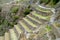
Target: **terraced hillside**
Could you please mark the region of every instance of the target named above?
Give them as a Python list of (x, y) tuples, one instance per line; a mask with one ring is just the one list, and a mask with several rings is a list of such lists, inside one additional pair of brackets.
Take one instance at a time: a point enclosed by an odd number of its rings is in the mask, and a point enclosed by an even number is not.
[[(31, 4), (31, 9), (33, 10), (29, 14), (25, 15), (25, 17), (22, 18), (22, 20), (19, 20), (17, 21), (17, 24), (14, 24), (14, 26), (12, 28), (8, 29), (8, 31), (5, 31), (4, 35), (3, 36), (0, 36), (0, 40), (60, 40), (60, 32), (59, 32), (60, 31), (60, 21), (59, 20), (60, 20), (60, 14), (59, 14), (60, 12), (54, 12), (56, 11), (55, 8), (47, 8), (42, 6), (42, 7), (39, 5), (38, 4)], [(21, 13), (24, 13), (20, 11)], [(58, 13), (56, 14), (56, 13)], [(19, 4), (18, 4), (19, 5)], [(19, 6), (20, 7), (20, 6)], [(30, 6), (29, 7), (30, 7)], [(58, 15), (57, 14), (58, 14)], [(57, 15), (57, 16), (56, 16)], [(57, 18), (57, 19), (56, 19)]]
[[(0, 40), (18, 40), (19, 39), (20, 40), (21, 39), (20, 35), (22, 34), (20, 33), (24, 33), (27, 37), (29, 33), (31, 35), (29, 36), (36, 34), (37, 35), (39, 35), (35, 33), (39, 33), (41, 38), (44, 34), (47, 34), (47, 30), (46, 28), (45, 30), (47, 23), (49, 22), (50, 14), (49, 16), (47, 15), (51, 13), (38, 12), (34, 11), (32, 12), (29, 14), (24, 18), (23, 19), (22, 21), (19, 21), (17, 25), (14, 25), (14, 28), (10, 29), (9, 28), (9, 32), (5, 32), (5, 36), (3, 37), (0, 36)], [(28, 40), (29, 37), (21, 40), (26, 40), (24, 39)], [(40, 40), (43, 40), (46, 38), (44, 36), (44, 39), (43, 38)], [(52, 30), (50, 29), (48, 29), (49, 31), (48, 32)], [(46, 24), (45, 26), (43, 25)], [(50, 38), (46, 39), (47, 40)], [(47, 35), (46, 37), (48, 37)], [(39, 30), (40, 30), (40, 31), (39, 32)], [(33, 40), (33, 39), (32, 38), (32, 40)]]
[[(29, 38), (30, 38), (30, 36), (33, 36), (33, 35), (36, 36), (36, 35), (40, 37), (42, 37), (41, 40), (48, 40), (49, 38), (47, 38), (48, 36), (47, 34), (48, 34), (48, 32), (51, 32), (51, 29), (49, 28), (49, 26), (47, 26), (48, 24), (47, 24), (49, 21), (51, 15), (51, 12), (49, 13), (49, 12), (46, 13), (46, 12), (39, 11), (40, 12), (33, 11), (25, 17), (22, 20), (18, 22), (18, 24), (17, 25), (14, 25), (14, 27), (12, 29), (9, 29), (9, 32), (5, 32), (5, 36), (0, 38), (2, 40), (4, 39), (4, 40), (25, 40), (26, 39), (26, 40), (30, 40)], [(21, 33), (23, 35), (22, 33), (24, 33), (24, 36), (26, 36), (26, 38), (24, 37), (24, 38), (20, 38), (23, 37), (23, 36), (21, 36)], [(34, 38), (31, 40), (36, 39)], [(28, 36), (28, 33), (30, 36)], [(36, 33), (38, 33), (37, 35)], [(44, 25), (46, 25), (44, 26)], [(27, 38), (27, 37), (29, 37)], [(48, 30), (48, 31), (47, 31)], [(45, 35), (46, 34), (46, 35)], [(44, 35), (45, 35), (45, 36)], [(43, 38), (44, 37), (44, 38)], [(46, 38), (45, 37), (46, 37)], [(24, 39), (25, 38), (25, 39)], [(38, 38), (37, 39), (38, 39)]]
[[(37, 30), (38, 27), (40, 31), (40, 27), (41, 29), (44, 29), (44, 27), (42, 25), (46, 23), (49, 21), (49, 18), (51, 18), (48, 16), (49, 13), (40, 12), (39, 14), (38, 12), (35, 11), (32, 11), (30, 14), (27, 15), (25, 18), (24, 17), (22, 21), (19, 21), (17, 25), (14, 25), (14, 28), (11, 29), (9, 29), (9, 32), (7, 32), (5, 33), (4, 40), (18, 40), (19, 37), (21, 33), (24, 33), (24, 34), (26, 33), (27, 36), (27, 33), (34, 33), (35, 34), (35, 30)], [(41, 36), (44, 35), (46, 33), (46, 30), (41, 30), (42, 32), (44, 32), (44, 34), (42, 34), (42, 35), (40, 34)], [(45, 14), (45, 15), (44, 15)], [(47, 16), (46, 15), (47, 15)], [(2, 38), (1, 38), (2, 39)]]

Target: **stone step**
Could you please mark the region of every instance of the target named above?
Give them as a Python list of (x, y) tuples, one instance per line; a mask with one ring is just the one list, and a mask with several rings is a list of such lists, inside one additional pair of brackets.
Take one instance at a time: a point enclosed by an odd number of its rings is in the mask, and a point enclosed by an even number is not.
[(22, 21), (19, 22), (19, 23), (21, 26), (22, 27), (25, 29), (25, 32), (32, 32), (31, 28), (30, 30), (29, 27)]
[(27, 18), (28, 16), (31, 20), (32, 19), (37, 22), (41, 24), (42, 24), (48, 21), (46, 20), (44, 20), (37, 17), (30, 14), (31, 15), (27, 15)]
[(32, 23), (34, 22), (29, 21), (29, 20), (25, 18), (22, 20), (27, 27), (31, 30), (37, 29), (35, 28), (38, 27), (34, 24)]
[(49, 13), (52, 12), (48, 9), (44, 9), (40, 7), (36, 7), (36, 9), (41, 11), (44, 12)]
[(4, 36), (0, 36), (0, 40), (4, 40)]
[(35, 10), (41, 11), (44, 12), (49, 13), (52, 12), (48, 9), (45, 9), (38, 6), (40, 5), (36, 5), (32, 4), (32, 9)]
[(21, 30), (23, 30), (24, 33), (25, 31), (25, 30), (20, 23), (20, 20), (17, 25), (18, 25)]
[[(34, 22), (32, 23), (38, 26), (42, 24), (41, 22), (36, 19), (32, 17), (33, 18), (29, 17), (26, 17), (29, 21)], [(29, 15), (28, 14), (28, 16), (29, 16)]]
[(33, 27), (37, 27), (35, 24), (26, 18), (23, 18), (23, 20), (27, 22), (27, 23)]
[(10, 37), (9, 32), (5, 32), (4, 40), (10, 40)]
[(9, 29), (10, 36), (10, 40), (18, 40), (16, 33), (15, 34), (14, 29)]
[(34, 11), (30, 12), (32, 13), (36, 12), (34, 13), (40, 15), (44, 17), (44, 16), (47, 17), (52, 15), (52, 12), (48, 13), (40, 11)]
[(18, 26), (20, 25), (14, 25), (14, 30), (18, 37), (23, 31), (24, 30), (20, 30), (22, 29)]
[(31, 13), (33, 14), (31, 15), (35, 15), (34, 16), (39, 18), (40, 19), (46, 20), (50, 17), (48, 16), (44, 16), (40, 15), (35, 11)]
[(33, 20), (33, 21), (39, 23), (37, 24), (42, 24), (42, 22), (41, 22), (35, 18), (31, 15), (32, 16), (28, 15), (27, 14), (27, 18)]
[(27, 21), (28, 20), (34, 24), (35, 26), (36, 24), (36, 27), (42, 24), (41, 22), (34, 18), (28, 15), (26, 17)]

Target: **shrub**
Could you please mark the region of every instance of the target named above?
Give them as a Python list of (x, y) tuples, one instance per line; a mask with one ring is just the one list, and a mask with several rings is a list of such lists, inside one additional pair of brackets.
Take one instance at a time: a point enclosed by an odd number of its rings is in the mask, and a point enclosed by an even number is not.
[(25, 13), (25, 15), (29, 14), (30, 10), (29, 9), (25, 9), (24, 15)]
[(14, 24), (17, 24), (17, 20), (19, 19), (19, 16), (15, 15), (13, 21)]
[(46, 3), (46, 4), (51, 0), (40, 0), (40, 3)]
[(0, 13), (2, 9), (2, 8), (1, 6), (0, 9)]
[(29, 14), (32, 10), (28, 8), (26, 8), (24, 14), (25, 16)]
[(14, 15), (14, 20), (16, 20), (20, 17), (16, 15), (15, 17)]
[(60, 0), (53, 0), (53, 4), (57, 4)]
[(9, 24), (10, 28), (14, 26), (14, 23), (13, 22), (9, 22)]
[(19, 7), (16, 6), (11, 8), (11, 13), (17, 13), (17, 12), (19, 8)]
[(50, 27), (52, 26), (47, 25), (46, 28), (49, 32), (52, 28)]

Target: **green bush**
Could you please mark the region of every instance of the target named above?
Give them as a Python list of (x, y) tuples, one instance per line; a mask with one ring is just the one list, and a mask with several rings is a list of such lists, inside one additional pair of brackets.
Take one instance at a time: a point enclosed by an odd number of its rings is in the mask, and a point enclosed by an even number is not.
[(15, 15), (13, 16), (12, 17), (14, 23), (18, 18), (19, 20), (19, 16), (18, 15)]
[(42, 0), (39, 2), (47, 3), (51, 0)]
[(25, 10), (25, 15), (29, 14), (30, 10), (28, 9)]
[(58, 3), (60, 0), (53, 0), (53, 3), (54, 5)]
[(3, 25), (0, 25), (0, 31), (2, 29)]
[(0, 13), (2, 9), (2, 8), (1, 6), (0, 9)]
[(15, 7), (17, 6), (11, 8), (11, 13), (17, 13), (17, 12), (19, 8), (20, 7)]
[(16, 15), (15, 17), (14, 15), (14, 20), (16, 20), (20, 17)]
[(32, 11), (28, 8), (26, 9), (25, 10), (24, 15), (26, 16), (27, 15)]
[(14, 23), (13, 22), (9, 22), (9, 24), (7, 24), (11, 27), (10, 28), (14, 26)]
[(40, 0), (40, 3), (44, 3), (50, 5), (48, 6), (54, 7), (54, 5), (56, 5), (60, 0)]

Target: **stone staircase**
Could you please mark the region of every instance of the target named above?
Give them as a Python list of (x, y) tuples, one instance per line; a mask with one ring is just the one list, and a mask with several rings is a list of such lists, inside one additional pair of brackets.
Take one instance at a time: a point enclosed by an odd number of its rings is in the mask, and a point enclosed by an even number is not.
[[(9, 32), (5, 32), (5, 35), (4, 36), (0, 36), (0, 40), (20, 40), (19, 36), (20, 36), (21, 33), (34, 33), (32, 32), (38, 28), (43, 27), (40, 25), (47, 24), (45, 23), (49, 22), (49, 20), (51, 15), (48, 11), (47, 13), (45, 12), (40, 11), (40, 12), (33, 11), (24, 18), (20, 21), (19, 21), (17, 25), (13, 25), (15, 26), (11, 29), (9, 29)], [(43, 32), (45, 32), (44, 30)], [(42, 31), (42, 30), (41, 29), (41, 31)], [(44, 35), (44, 34), (43, 33), (43, 35)]]

